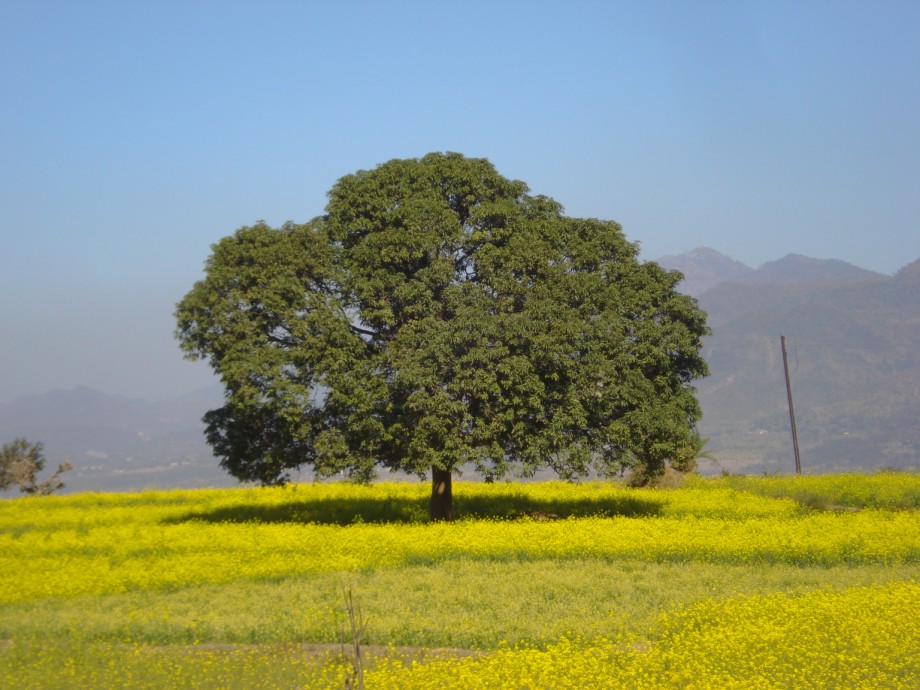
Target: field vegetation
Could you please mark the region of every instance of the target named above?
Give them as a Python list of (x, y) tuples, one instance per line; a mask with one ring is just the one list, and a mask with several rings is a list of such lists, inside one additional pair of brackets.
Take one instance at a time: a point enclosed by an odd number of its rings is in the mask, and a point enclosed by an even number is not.
[(295, 485), (284, 488), (204, 490), (35, 497), (0, 502), (0, 686), (23, 688), (345, 688), (354, 670), (341, 643), (350, 639), (344, 595), (350, 591), (363, 619), (364, 681), (367, 688), (742, 687), (817, 687), (916, 688), (920, 675), (920, 474), (882, 473), (874, 475), (690, 478), (678, 489), (630, 489), (614, 483), (454, 484), (456, 523), (428, 522), (428, 486), (408, 483)]

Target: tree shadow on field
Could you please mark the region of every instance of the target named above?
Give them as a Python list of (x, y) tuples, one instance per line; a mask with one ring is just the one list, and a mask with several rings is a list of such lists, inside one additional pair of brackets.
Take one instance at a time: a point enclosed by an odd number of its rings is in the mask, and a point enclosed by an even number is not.
[[(190, 512), (166, 519), (170, 523), (181, 523), (191, 521), (246, 523), (290, 523), (340, 525), (364, 523), (421, 523), (429, 521), (429, 498), (373, 497), (304, 499), (292, 495), (290, 502), (268, 505), (253, 503)], [(477, 495), (467, 496), (454, 493), (454, 510), (456, 519), (492, 519), (499, 520), (522, 519), (551, 520), (572, 517), (612, 517), (616, 516), (645, 517), (660, 514), (664, 503), (651, 497), (643, 496), (631, 496), (568, 498), (544, 500), (523, 494), (492, 496)]]

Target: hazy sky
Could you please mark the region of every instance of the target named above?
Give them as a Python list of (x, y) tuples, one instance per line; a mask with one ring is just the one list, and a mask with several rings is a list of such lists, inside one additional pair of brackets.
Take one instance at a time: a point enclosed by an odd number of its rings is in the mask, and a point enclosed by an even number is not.
[(304, 221), (323, 212), (326, 192), (338, 177), (385, 161), (447, 150), (490, 159), (500, 172), (564, 203), (568, 214), (618, 220), (648, 260), (706, 245), (755, 267), (793, 252), (890, 273), (920, 256), (920, 4), (914, 0), (714, 2), (472, 2), (125, 2), (5, 0), (0, 5), (0, 400), (83, 384), (111, 393), (158, 399), (182, 394), (213, 381), (205, 364), (184, 362), (172, 336), (174, 305), (199, 277), (211, 243), (253, 221)]

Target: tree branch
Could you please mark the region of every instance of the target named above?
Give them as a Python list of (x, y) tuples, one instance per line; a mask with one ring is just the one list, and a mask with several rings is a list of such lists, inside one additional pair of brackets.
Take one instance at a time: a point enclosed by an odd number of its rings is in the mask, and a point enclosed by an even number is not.
[(365, 335), (376, 338), (379, 334), (375, 331), (364, 329), (349, 323), (349, 327), (356, 333), (360, 335)]

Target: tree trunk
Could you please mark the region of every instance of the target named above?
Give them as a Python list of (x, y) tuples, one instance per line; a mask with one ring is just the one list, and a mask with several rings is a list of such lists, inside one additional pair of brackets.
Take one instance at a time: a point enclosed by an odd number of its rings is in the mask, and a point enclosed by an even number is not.
[(430, 505), (430, 516), (432, 521), (452, 521), (454, 516), (453, 513), (452, 490), (452, 476), (451, 471), (432, 466), (432, 491)]

